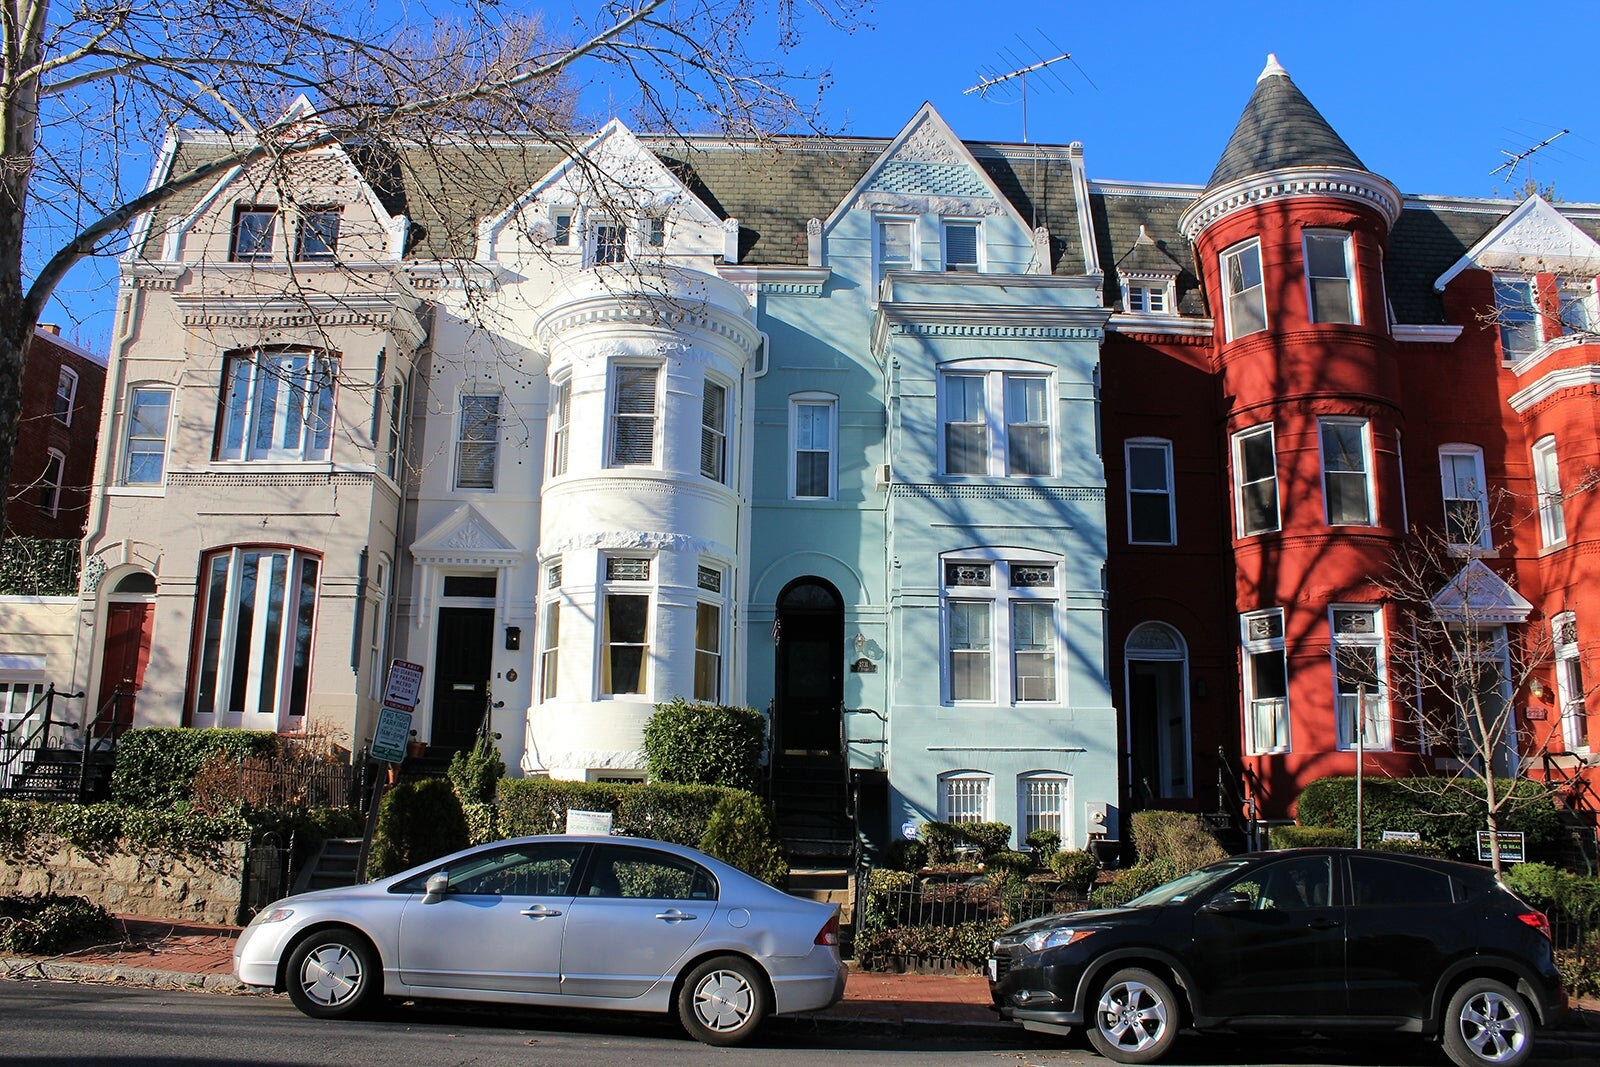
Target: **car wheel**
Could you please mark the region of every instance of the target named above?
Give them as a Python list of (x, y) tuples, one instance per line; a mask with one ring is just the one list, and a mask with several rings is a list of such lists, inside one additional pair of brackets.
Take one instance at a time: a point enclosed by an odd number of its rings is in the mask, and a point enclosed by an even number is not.
[(364, 938), (349, 930), (330, 929), (316, 932), (298, 942), (290, 954), (286, 978), (287, 990), (292, 1003), (303, 1013), (314, 1018), (333, 1019), (359, 1016), (371, 1008), (380, 996), (382, 978), (378, 958)]
[(1487, 1065), (1514, 1067), (1528, 1059), (1532, 1052), (1534, 1019), (1526, 1000), (1509, 986), (1491, 979), (1477, 978), (1466, 982), (1451, 997), (1444, 1022), (1443, 1046), (1450, 1059), (1460, 1067), (1481, 1067)]
[(1093, 1009), (1093, 1019), (1087, 1031), (1090, 1042), (1100, 1054), (1119, 1063), (1136, 1064), (1154, 1064), (1169, 1051), (1176, 1038), (1180, 1021), (1178, 1001), (1170, 985), (1156, 974), (1141, 968), (1128, 968), (1116, 972), (1102, 985)]
[(697, 1040), (710, 1045), (725, 1046), (739, 1044), (751, 1037), (769, 1010), (766, 986), (751, 963), (736, 956), (722, 956), (707, 960), (690, 971), (680, 988), (677, 1001), (678, 1016), (686, 1031)]

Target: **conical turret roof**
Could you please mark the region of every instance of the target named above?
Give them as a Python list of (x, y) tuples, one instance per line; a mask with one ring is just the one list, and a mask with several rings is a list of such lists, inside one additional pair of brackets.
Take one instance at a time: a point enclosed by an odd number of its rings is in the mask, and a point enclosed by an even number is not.
[(1283, 168), (1336, 166), (1364, 170), (1368, 169), (1291, 80), (1275, 55), (1271, 55), (1208, 183), (1208, 190), (1247, 176)]

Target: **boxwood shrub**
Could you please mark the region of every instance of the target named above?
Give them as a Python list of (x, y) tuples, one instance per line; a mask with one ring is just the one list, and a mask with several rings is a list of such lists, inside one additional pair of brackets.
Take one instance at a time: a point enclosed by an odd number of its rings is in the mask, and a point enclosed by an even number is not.
[[(1476, 789), (1456, 780), (1420, 777), (1397, 779), (1366, 779), (1363, 788), (1364, 840), (1381, 839), (1382, 830), (1416, 831), (1427, 848), (1457, 860), (1477, 860), (1477, 832), (1485, 828), (1486, 807)], [(1512, 797), (1497, 819), (1501, 830), (1524, 832), (1529, 856), (1548, 856), (1560, 839), (1559, 810), (1543, 785), (1525, 780), (1497, 779), (1498, 795)], [(1355, 781), (1353, 777), (1329, 777), (1310, 783), (1297, 801), (1297, 817), (1301, 827), (1332, 827), (1355, 833)]]
[(146, 728), (127, 731), (117, 740), (116, 763), (111, 782), (112, 800), (131, 806), (149, 809), (167, 809), (182, 805), (189, 800), (195, 775), (207, 758), (216, 753), (223, 753), (236, 760), (274, 752), (279, 740), (273, 732), (228, 729)]
[(377, 879), (465, 848), (469, 845), (470, 830), (459, 799), (451, 783), (447, 779), (433, 778), (397, 785), (386, 793), (379, 807), (378, 820), (368, 860), (367, 878)]
[(689, 785), (712, 785), (754, 791), (766, 742), (766, 719), (752, 708), (687, 702), (681, 699), (658, 705), (644, 727), (644, 748), (651, 781)]

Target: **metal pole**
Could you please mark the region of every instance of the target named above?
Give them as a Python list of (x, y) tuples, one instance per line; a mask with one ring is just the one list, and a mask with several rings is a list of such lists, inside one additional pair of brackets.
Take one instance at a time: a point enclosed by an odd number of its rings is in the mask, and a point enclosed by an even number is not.
[(1366, 716), (1366, 685), (1362, 682), (1358, 684), (1357, 697), (1356, 750), (1356, 814), (1355, 847), (1359, 849), (1363, 848), (1363, 830), (1364, 810), (1363, 806), (1364, 758), (1364, 740)]

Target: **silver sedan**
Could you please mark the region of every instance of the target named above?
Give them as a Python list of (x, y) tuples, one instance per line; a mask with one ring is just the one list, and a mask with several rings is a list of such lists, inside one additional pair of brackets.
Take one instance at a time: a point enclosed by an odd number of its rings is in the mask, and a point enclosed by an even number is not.
[(821, 1010), (839, 1001), (845, 983), (835, 907), (793, 897), (695, 849), (655, 841), (614, 837), (550, 836), (507, 840), (466, 850), (374, 882), (288, 897), (261, 911), (237, 939), (234, 972), (245, 985), (286, 991), (298, 1009), (316, 1018), (359, 1016), (384, 997), (455, 999), (675, 1013), (691, 1036), (710, 1044), (729, 1045), (747, 1040), (767, 1015)]

